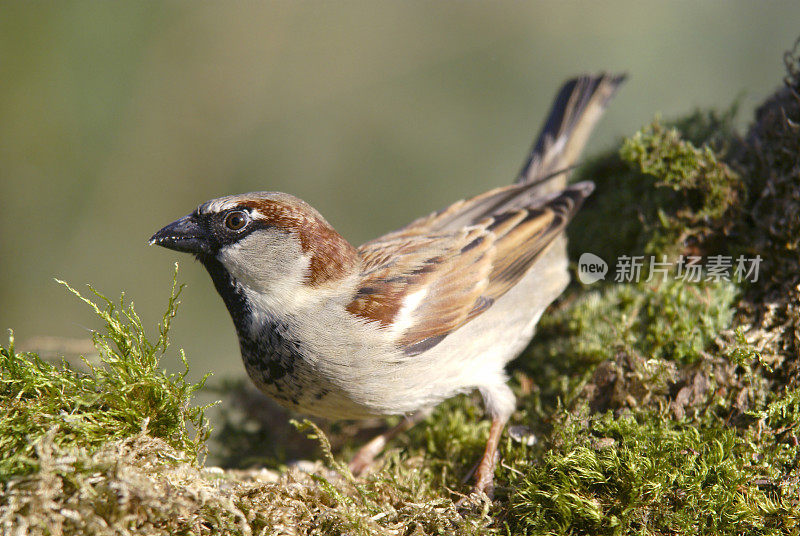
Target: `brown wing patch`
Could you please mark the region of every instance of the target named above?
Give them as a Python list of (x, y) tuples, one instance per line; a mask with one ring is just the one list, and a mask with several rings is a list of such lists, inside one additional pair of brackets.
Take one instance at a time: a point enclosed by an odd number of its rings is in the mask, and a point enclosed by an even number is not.
[(402, 312), (410, 321), (410, 325), (405, 331), (399, 341), (402, 346), (409, 346), (426, 339), (439, 337), (451, 332), (465, 323), (473, 311), (483, 310), (489, 305), (483, 295), (487, 287), (492, 266), (494, 241), (492, 235), (483, 229), (476, 228), (471, 230), (457, 241), (449, 252), (439, 260), (435, 270), (427, 274), (420, 283), (424, 285), (426, 290), (424, 297), (412, 310)]
[(475, 225), (448, 234), (396, 233), (366, 244), (359, 249), (365, 264), (363, 283), (347, 308), (351, 313), (390, 329), (398, 329), (398, 344), (407, 355), (415, 355), (430, 349), (463, 324), (485, 311), (521, 279), (552, 242), (563, 230), (592, 188), (589, 183), (581, 183), (548, 200), (542, 200), (538, 206), (505, 212), (485, 218)]
[(398, 324), (405, 327), (399, 335), (399, 345), (406, 346), (419, 342), (424, 339), (448, 333), (463, 323), (471, 311), (486, 307), (486, 302), (482, 297), (491, 267), (491, 251), (493, 237), (483, 229), (473, 227), (454, 234), (368, 243), (360, 250), (365, 267), (362, 283), (347, 308), (350, 313), (394, 330)]
[(419, 240), (404, 239), (382, 242), (370, 242), (359, 248), (363, 265), (363, 278), (354, 298), (347, 307), (348, 312), (370, 321), (376, 321), (384, 327), (390, 325), (400, 308), (408, 290), (426, 271), (430, 271), (438, 260), (439, 255), (445, 251), (447, 238), (437, 237), (427, 237)]

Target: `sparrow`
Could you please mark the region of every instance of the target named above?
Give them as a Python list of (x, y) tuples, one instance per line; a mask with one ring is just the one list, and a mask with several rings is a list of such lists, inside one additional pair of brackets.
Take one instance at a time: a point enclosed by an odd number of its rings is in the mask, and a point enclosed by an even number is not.
[(476, 468), (474, 491), (491, 495), (499, 440), (516, 403), (504, 367), (529, 344), (541, 314), (569, 283), (565, 228), (595, 186), (590, 181), (567, 185), (567, 179), (594, 126), (626, 75), (582, 75), (562, 85), (541, 133), (514, 183), (456, 203), (355, 248), (309, 204), (287, 193), (255, 192), (212, 199), (154, 234), (149, 243), (194, 255), (208, 272), (234, 323), (245, 368), (254, 385), (285, 407), (306, 414), (331, 419), (356, 419), (392, 415), (406, 416), (397, 427), (365, 444), (350, 464), (355, 473), (362, 471), (395, 434), (414, 425), (439, 403), (458, 394), (479, 390), (491, 423), (486, 449)]

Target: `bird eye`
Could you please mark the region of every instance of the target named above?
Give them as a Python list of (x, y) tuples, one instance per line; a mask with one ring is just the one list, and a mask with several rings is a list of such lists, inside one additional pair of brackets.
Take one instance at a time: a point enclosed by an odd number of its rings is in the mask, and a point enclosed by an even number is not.
[(224, 222), (225, 226), (229, 229), (235, 231), (241, 230), (246, 226), (249, 221), (249, 215), (244, 211), (233, 211), (226, 216)]

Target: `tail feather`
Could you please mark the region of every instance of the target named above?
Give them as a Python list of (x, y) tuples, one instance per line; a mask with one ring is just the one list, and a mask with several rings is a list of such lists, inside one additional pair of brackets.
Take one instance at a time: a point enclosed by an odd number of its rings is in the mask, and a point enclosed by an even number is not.
[[(612, 75), (602, 73), (598, 75), (583, 75), (568, 81), (559, 90), (550, 113), (541, 132), (515, 182), (519, 184), (541, 181), (541, 185), (535, 189), (535, 196), (544, 195), (561, 190), (565, 187), (569, 173), (586, 145), (590, 134), (609, 101), (626, 78), (625, 74)], [(541, 180), (550, 176), (554, 177), (549, 180)]]

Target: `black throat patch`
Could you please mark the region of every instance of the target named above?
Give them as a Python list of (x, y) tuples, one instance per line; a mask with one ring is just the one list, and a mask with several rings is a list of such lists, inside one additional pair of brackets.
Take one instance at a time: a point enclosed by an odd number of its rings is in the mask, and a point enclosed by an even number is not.
[(197, 258), (204, 266), (208, 272), (218, 293), (222, 298), (230, 314), (237, 331), (240, 335), (245, 332), (251, 312), (251, 308), (244, 294), (222, 264), (215, 256), (209, 255), (198, 255)]
[(302, 371), (307, 366), (302, 350), (302, 345), (288, 335), (288, 326), (277, 319), (267, 317), (254, 333), (251, 326), (252, 307), (244, 293), (218, 259), (211, 256), (198, 257), (209, 273), (217, 291), (222, 298), (230, 314), (237, 332), (242, 358), (248, 374), (257, 387), (283, 405), (296, 408), (303, 405), (302, 399), (314, 395), (317, 389), (310, 385), (306, 385), (309, 374)]

